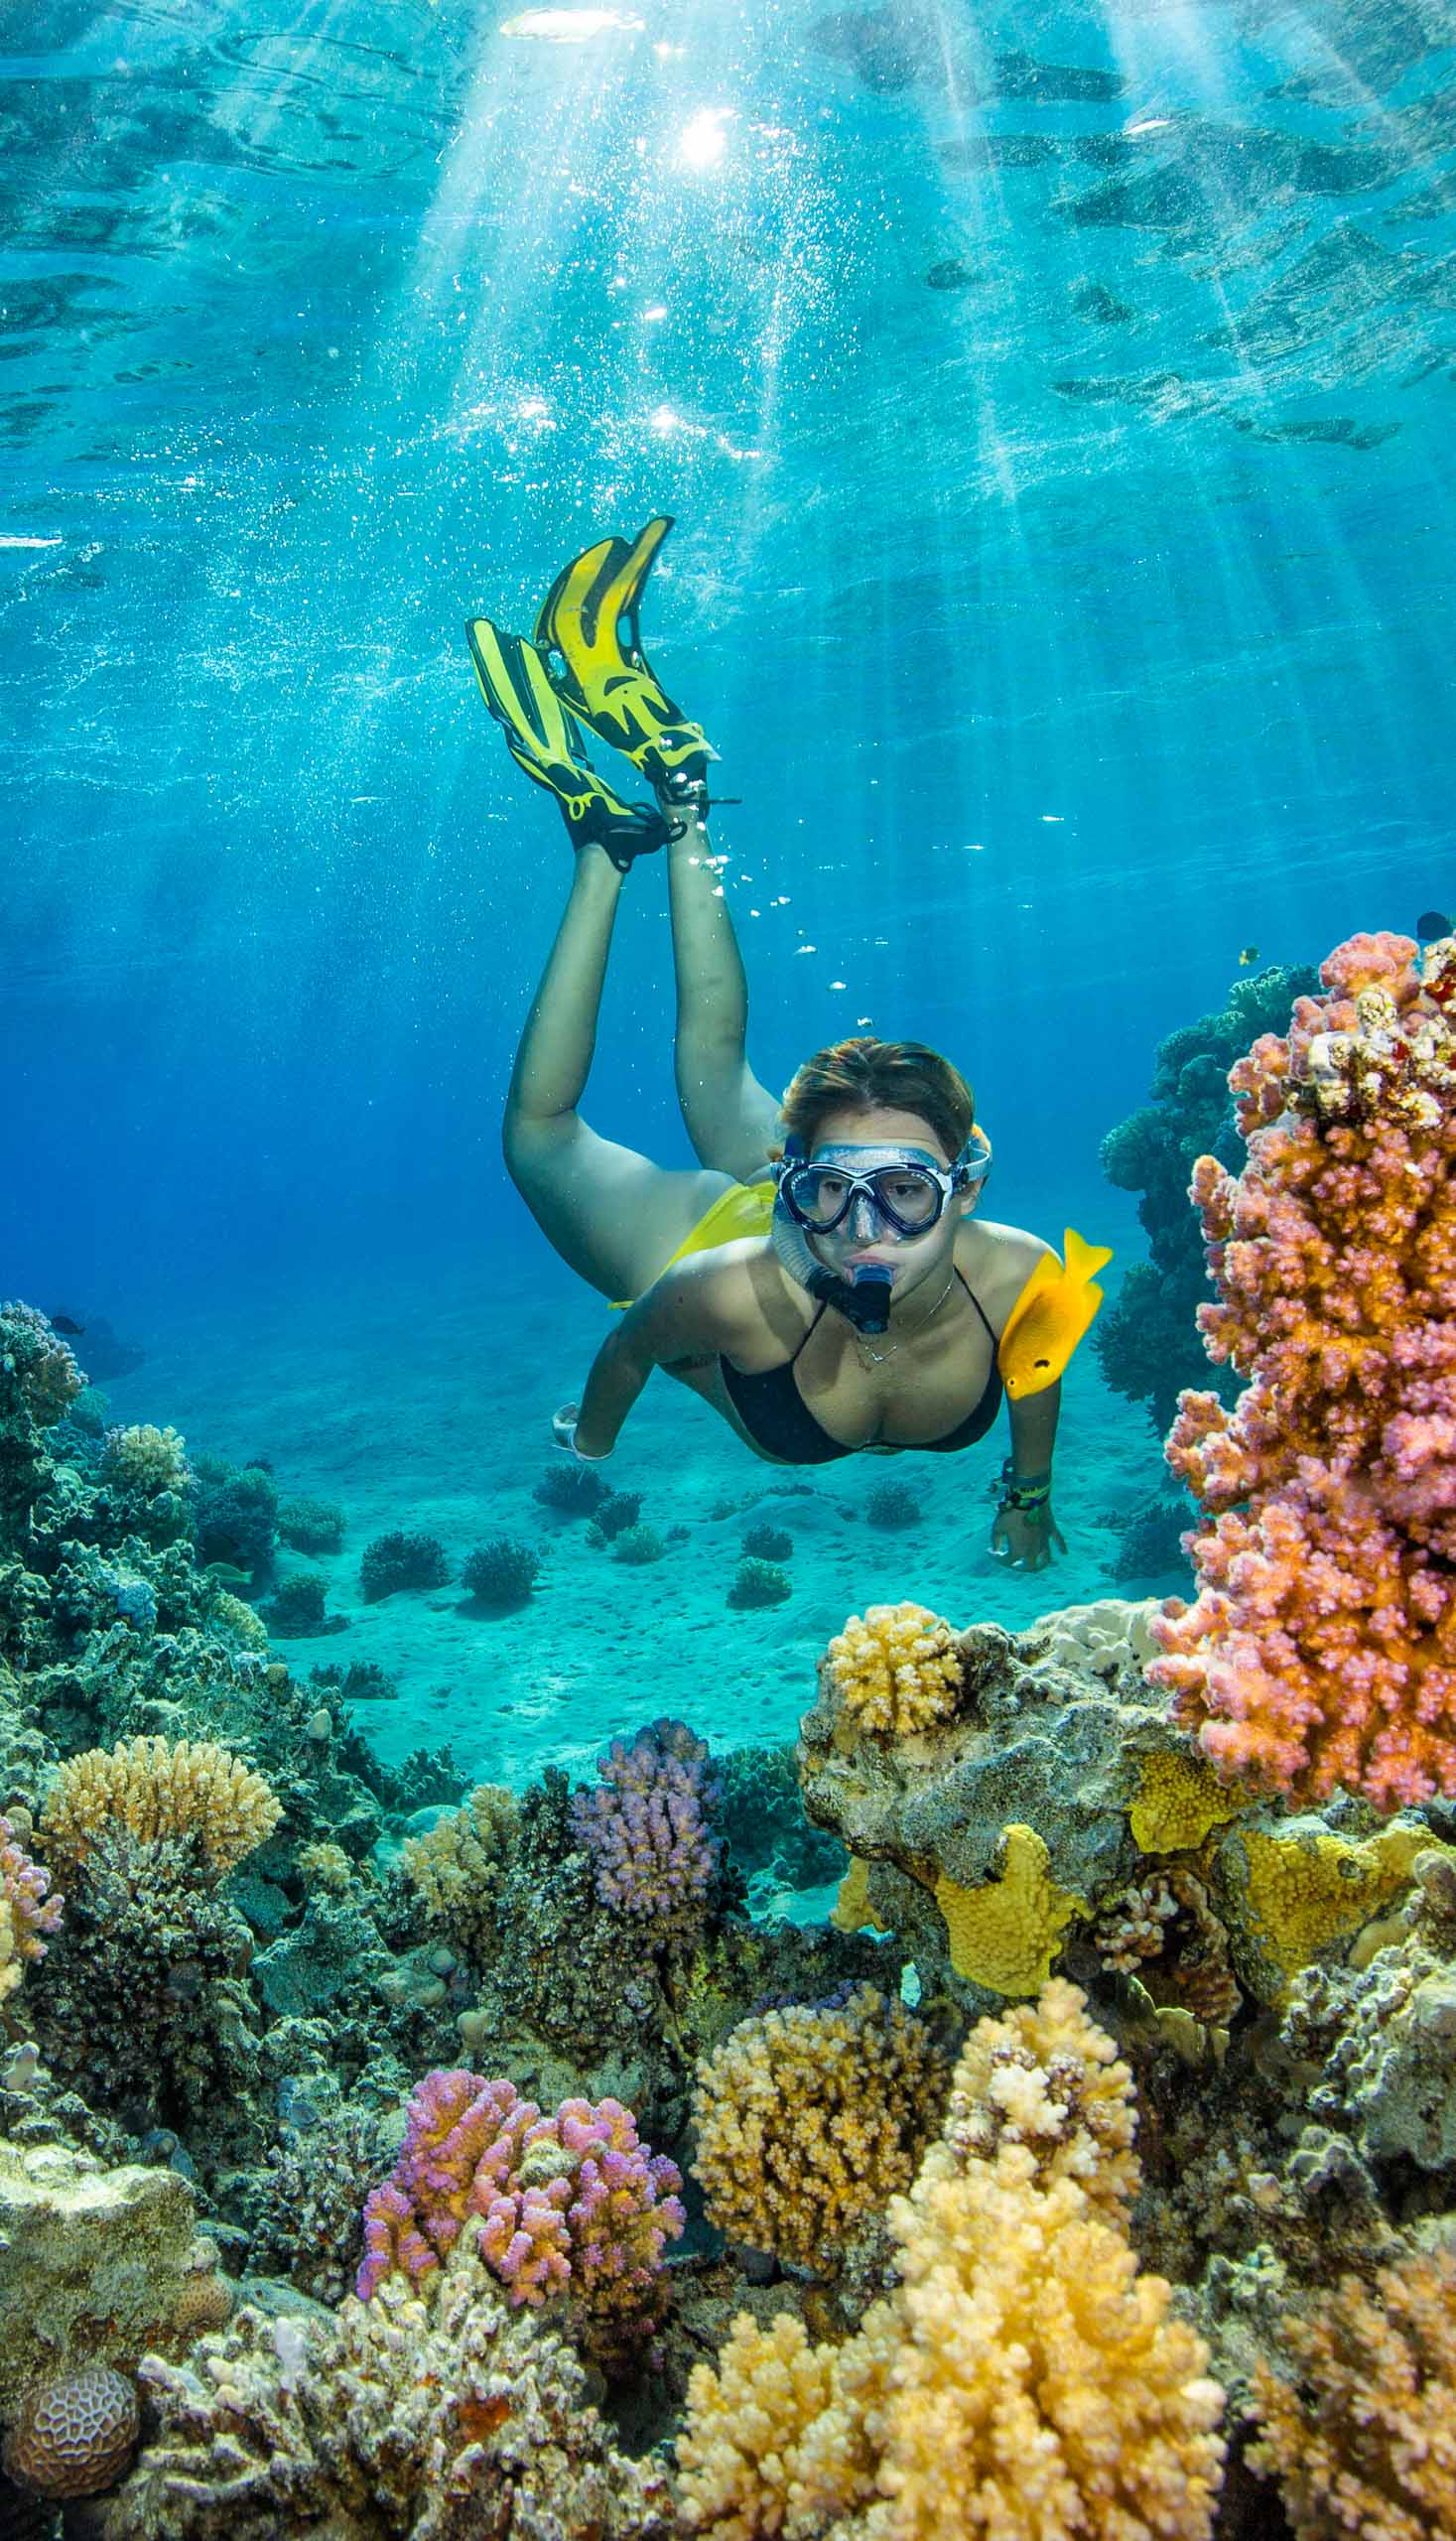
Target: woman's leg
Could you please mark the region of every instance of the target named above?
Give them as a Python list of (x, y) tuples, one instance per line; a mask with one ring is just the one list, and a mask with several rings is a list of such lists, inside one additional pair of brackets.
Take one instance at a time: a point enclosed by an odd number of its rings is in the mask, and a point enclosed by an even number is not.
[(610, 1300), (641, 1294), (725, 1184), (719, 1172), (671, 1171), (594, 1133), (577, 1112), (594, 1054), (600, 998), (622, 877), (599, 847), (579, 849), (569, 901), (522, 1035), (507, 1100), (503, 1131), (504, 1154), (512, 1178), (552, 1246), (574, 1270)]
[(706, 828), (694, 815), (679, 813), (686, 821), (685, 833), (667, 848), (677, 1003), (674, 1051), (677, 1092), (684, 1122), (695, 1149), (704, 1166), (746, 1182), (762, 1172), (779, 1117), (779, 1105), (754, 1077), (745, 1057), (747, 988), (741, 957)]

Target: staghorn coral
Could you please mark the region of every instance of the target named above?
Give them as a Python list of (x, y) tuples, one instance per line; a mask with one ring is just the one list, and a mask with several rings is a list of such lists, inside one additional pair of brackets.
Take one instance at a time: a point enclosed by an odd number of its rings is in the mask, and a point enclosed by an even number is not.
[(411, 2096), (404, 2142), (392, 2173), (370, 2194), (364, 2208), (364, 2254), (355, 2289), (366, 2301), (397, 2274), (418, 2288), (432, 2280), (471, 2216), (481, 2218), (478, 2254), (515, 2305), (537, 2305), (570, 2286), (592, 2328), (606, 2339), (641, 2337), (662, 2308), (662, 2250), (684, 2227), (677, 2167), (639, 2142), (632, 2114), (614, 2099), (567, 2099), (549, 2117), (502, 2079), (488, 2081), (458, 2069), (430, 2073)]
[(0, 2007), (21, 1985), (25, 1963), (45, 1957), (48, 1938), (54, 1937), (61, 1924), (64, 1900), (60, 1895), (48, 1895), (51, 1874), (28, 1856), (11, 1819), (0, 1814)]
[(505, 1786), (477, 1785), (458, 1810), (445, 1813), (425, 1835), (407, 1839), (401, 1849), (401, 1867), (431, 1918), (443, 1925), (453, 1942), (474, 1963), (482, 1965), (498, 1940), (497, 1912), (499, 1888), (512, 1859), (518, 1831), (518, 1810), (514, 1797)]
[(40, 1828), (47, 1851), (71, 1869), (83, 1864), (101, 1832), (123, 1829), (134, 1845), (148, 1845), (171, 1837), (191, 1840), (203, 1874), (216, 1881), (266, 1839), (282, 1814), (280, 1803), (260, 1776), (215, 1743), (141, 1736), (107, 1751), (92, 1749), (63, 1764), (47, 1798)]
[(741, 2316), (719, 2368), (694, 2367), (678, 2457), (684, 2521), (721, 2541), (822, 2541), (851, 2532), (866, 2541), (980, 2541), (1076, 2533), (1081, 2541), (1207, 2541), (1221, 2472), (1221, 2389), (1207, 2378), (1203, 2341), (1168, 2314), (1169, 2287), (1139, 2272), (1122, 2217), (1136, 2182), (1129, 2077), (1073, 1987), (1054, 1986), (1034, 2009), (982, 2025), (967, 2045), (945, 2134), (929, 2149), (910, 2194), (889, 2201), (902, 2283), (842, 2346), (809, 2349), (792, 2331), (761, 2332)]
[(897, 2003), (890, 2006), (873, 1986), (860, 1984), (836, 2006), (793, 2005), (742, 2021), (699, 2067), (694, 2111), (699, 2145), (693, 2171), (705, 2189), (710, 2218), (728, 2238), (832, 2275), (847, 2231), (912, 2179), (916, 2160), (939, 2113), (949, 2077), (926, 2025)]
[(90, 2364), (56, 2373), (31, 2384), (5, 2440), (4, 2465), (9, 2476), (45, 2497), (61, 2499), (95, 2495), (115, 2485), (129, 2465), (139, 2433), (140, 2415), (135, 2385), (128, 2377), (103, 2364)]
[(1162, 1655), (1150, 1672), (1226, 1778), (1308, 1804), (1343, 1786), (1387, 1811), (1456, 1790), (1456, 937), (1427, 948), (1423, 966), (1408, 938), (1356, 936), (1323, 964), (1324, 998), (1298, 1001), (1287, 1037), (1263, 1036), (1230, 1075), (1249, 1157), (1237, 1181), (1212, 1158), (1201, 1159), (1193, 1177), (1220, 1302), (1199, 1315), (1210, 1355), (1250, 1381), (1232, 1413), (1211, 1394), (1186, 1394), (1166, 1451), (1212, 1521), (1194, 1540), (1197, 1601), (1171, 1600), (1153, 1627)]
[(1251, 2460), (1276, 2475), (1298, 2541), (1338, 2541), (1357, 2532), (1364, 2541), (1421, 2541), (1456, 2528), (1456, 2257), (1448, 2251), (1430, 2258), (1412, 2253), (1378, 2273), (1374, 2292), (1355, 2275), (1343, 2276), (1337, 2290), (1305, 2312), (1284, 2317), (1281, 2342), (1294, 2370), (1261, 2363), (1255, 2369), (1254, 2396), (1262, 2434)]
[(333, 2321), (306, 2327), (244, 2310), (226, 2333), (205, 2340), (185, 2369), (149, 2356), (142, 2371), (159, 2424), (130, 2479), (104, 2509), (103, 2541), (281, 2541), (285, 2535), (327, 2534), (335, 2541), (549, 2541), (549, 2535), (595, 2535), (596, 2541), (672, 2541), (667, 2482), (654, 2466), (635, 2466), (614, 2450), (596, 2411), (585, 2405), (583, 2369), (559, 2339), (505, 2305), (467, 2235), (428, 2307), (398, 2280), (367, 2305), (348, 2298)]
[(720, 1877), (723, 1850), (709, 1819), (722, 1794), (705, 1743), (680, 1721), (662, 1718), (637, 1733), (630, 1746), (618, 1738), (597, 1762), (598, 1787), (577, 1791), (571, 1805), (573, 1834), (594, 1862), (596, 1894), (602, 1906), (661, 1935), (689, 1933), (701, 1925), (714, 1900)]
[(948, 1622), (909, 1600), (896, 1605), (870, 1606), (862, 1619), (855, 1615), (829, 1645), (830, 1675), (845, 1705), (861, 1729), (902, 1738), (953, 1716), (963, 1693), (963, 1672), (955, 1636)]

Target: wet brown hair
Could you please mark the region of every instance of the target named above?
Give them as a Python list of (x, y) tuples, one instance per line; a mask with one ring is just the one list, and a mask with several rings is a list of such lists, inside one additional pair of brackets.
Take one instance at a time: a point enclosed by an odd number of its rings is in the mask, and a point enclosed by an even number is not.
[(843, 1110), (892, 1109), (916, 1115), (932, 1130), (948, 1157), (954, 1159), (969, 1138), (976, 1119), (972, 1087), (949, 1060), (927, 1045), (914, 1041), (886, 1041), (870, 1036), (852, 1036), (825, 1048), (801, 1064), (783, 1095), (781, 1110), (785, 1131), (800, 1137), (807, 1152), (811, 1151), (827, 1118)]

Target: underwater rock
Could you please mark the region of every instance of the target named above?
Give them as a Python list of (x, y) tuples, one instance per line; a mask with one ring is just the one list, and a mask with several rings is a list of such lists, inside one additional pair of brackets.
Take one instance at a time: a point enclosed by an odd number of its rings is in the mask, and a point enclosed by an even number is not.
[(146, 2347), (171, 2331), (191, 2279), (197, 2222), (192, 2191), (177, 2170), (124, 2165), (112, 2169), (85, 2153), (60, 2144), (28, 2146), (0, 2138), (0, 2416), (10, 2416), (24, 2385), (40, 2371), (92, 2360), (133, 2367)]
[(821, 1663), (819, 1699), (801, 1723), (798, 1765), (807, 1813), (864, 1860), (892, 1863), (930, 1888), (941, 1874), (969, 1889), (996, 1877), (1008, 1823), (1029, 1823), (1047, 1846), (1054, 1883), (1091, 1900), (1129, 1879), (1139, 1858), (1126, 1822), (1146, 1757), (1188, 1748), (1166, 1720), (1166, 1703), (1142, 1681), (1142, 1663), (1154, 1653), (1147, 1625), (1151, 1605), (1106, 1600), (1048, 1615), (1020, 1637), (993, 1625), (974, 1626), (957, 1638), (965, 1688), (956, 1714), (913, 1735), (892, 1740), (859, 1726), (827, 1660)]

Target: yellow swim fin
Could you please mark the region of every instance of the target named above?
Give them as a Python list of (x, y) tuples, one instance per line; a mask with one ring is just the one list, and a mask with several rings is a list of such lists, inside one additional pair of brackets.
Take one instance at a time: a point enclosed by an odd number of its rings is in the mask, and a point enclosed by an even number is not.
[(618, 537), (601, 539), (568, 564), (557, 577), (538, 614), (534, 641), (548, 659), (558, 696), (576, 717), (601, 738), (625, 753), (659, 793), (681, 801), (706, 782), (708, 763), (718, 756), (700, 726), (686, 718), (662, 688), (640, 648), (640, 601), (657, 554), (673, 524), (667, 515), (647, 522), (630, 546)]
[(1095, 1274), (1113, 1259), (1112, 1250), (1091, 1246), (1072, 1228), (1065, 1231), (1065, 1262), (1048, 1253), (1038, 1261), (1016, 1300), (1001, 1334), (996, 1363), (1008, 1397), (1015, 1403), (1050, 1387), (1060, 1378), (1102, 1304), (1104, 1291), (1095, 1283)]
[(482, 615), (466, 621), (466, 638), (484, 702), (503, 731), (508, 748), (523, 771), (557, 800), (574, 846), (599, 844), (620, 872), (626, 872), (637, 856), (658, 851), (671, 836), (671, 824), (652, 806), (627, 804), (589, 764), (578, 726), (563, 705), (537, 648)]

